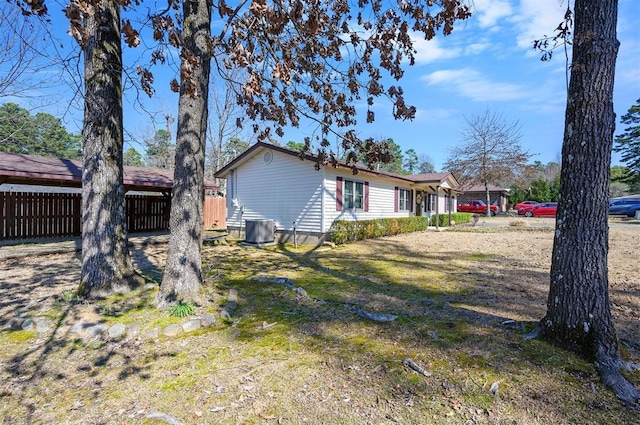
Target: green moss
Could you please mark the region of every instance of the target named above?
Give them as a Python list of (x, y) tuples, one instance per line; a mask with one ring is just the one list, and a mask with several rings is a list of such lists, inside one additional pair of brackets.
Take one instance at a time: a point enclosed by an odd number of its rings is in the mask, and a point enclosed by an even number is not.
[(496, 255), (492, 254), (482, 253), (474, 253), (467, 256), (467, 258), (471, 260), (482, 261), (491, 260), (496, 258)]
[(33, 330), (15, 330), (0, 334), (0, 345), (22, 343), (38, 337), (38, 333)]

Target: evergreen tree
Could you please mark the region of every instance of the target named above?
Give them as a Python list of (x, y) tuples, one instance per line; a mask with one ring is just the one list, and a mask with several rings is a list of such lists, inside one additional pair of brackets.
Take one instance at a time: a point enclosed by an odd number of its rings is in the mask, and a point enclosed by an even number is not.
[(123, 155), (123, 165), (126, 166), (142, 167), (146, 166), (141, 155), (135, 148), (131, 147), (125, 151)]
[(626, 172), (615, 180), (628, 183), (634, 187), (635, 191), (640, 190), (640, 99), (638, 99), (635, 105), (631, 106), (626, 114), (621, 117), (621, 123), (628, 125), (623, 134), (615, 136), (615, 144), (613, 150), (621, 153), (621, 161), (627, 164)]

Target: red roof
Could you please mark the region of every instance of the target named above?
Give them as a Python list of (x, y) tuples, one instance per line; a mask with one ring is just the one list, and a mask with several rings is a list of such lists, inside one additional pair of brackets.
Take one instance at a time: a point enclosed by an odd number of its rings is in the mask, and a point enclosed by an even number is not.
[[(82, 187), (82, 161), (20, 154), (0, 153), (0, 184), (7, 183), (70, 187)], [(173, 171), (154, 168), (132, 167), (124, 166), (124, 182), (125, 190), (152, 191), (167, 191), (172, 189), (173, 183)], [(205, 180), (205, 190), (218, 190), (219, 187)]]

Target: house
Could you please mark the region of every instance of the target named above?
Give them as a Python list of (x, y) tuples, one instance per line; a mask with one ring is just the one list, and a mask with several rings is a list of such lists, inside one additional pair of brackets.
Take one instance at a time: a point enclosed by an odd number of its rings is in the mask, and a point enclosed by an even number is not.
[[(458, 203), (461, 204), (470, 202), (472, 200), (483, 200), (486, 204), (486, 189), (484, 184), (472, 184), (470, 185), (464, 185), (460, 187), (461, 193), (458, 198)], [(490, 205), (495, 205), (499, 207), (502, 212), (508, 211), (508, 201), (510, 194), (510, 188), (503, 188), (492, 184), (488, 184), (490, 199)]]
[(317, 243), (325, 238), (335, 220), (357, 220), (455, 213), (458, 182), (451, 173), (435, 173), (407, 176), (371, 170), (362, 166), (354, 176), (352, 166), (340, 163), (335, 167), (329, 165), (315, 169), (316, 158), (310, 154), (301, 158), (298, 152), (259, 141), (216, 173), (214, 177), (227, 179), (227, 230), (233, 234), (242, 235), (247, 222), (262, 220), (272, 220), (276, 230), (276, 238), (281, 242), (291, 240), (295, 230), (296, 238), (304, 243)]

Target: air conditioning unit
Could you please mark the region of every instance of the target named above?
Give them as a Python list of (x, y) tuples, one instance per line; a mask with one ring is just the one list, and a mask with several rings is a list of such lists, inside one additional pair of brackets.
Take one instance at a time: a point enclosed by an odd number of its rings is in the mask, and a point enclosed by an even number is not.
[(253, 244), (262, 244), (274, 242), (274, 227), (273, 220), (269, 219), (262, 219), (260, 220), (245, 220), (245, 242)]

